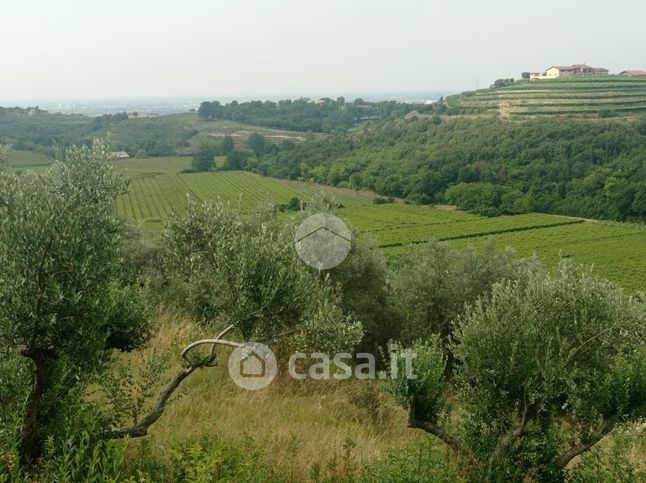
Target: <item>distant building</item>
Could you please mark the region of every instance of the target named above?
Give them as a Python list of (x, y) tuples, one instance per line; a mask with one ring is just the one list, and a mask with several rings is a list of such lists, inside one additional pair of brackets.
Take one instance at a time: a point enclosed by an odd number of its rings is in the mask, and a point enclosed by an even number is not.
[(113, 156), (114, 156), (117, 158), (130, 158), (130, 156), (127, 152), (123, 151), (118, 151), (116, 152), (112, 152)]
[(565, 76), (588, 75), (608, 75), (609, 70), (601, 67), (592, 67), (585, 64), (576, 64), (569, 66), (554, 66), (548, 69), (545, 73), (546, 77), (551, 78)]
[(553, 66), (547, 69), (544, 74), (534, 73), (530, 73), (530, 80), (555, 79), (553, 78), (572, 76), (604, 76), (609, 74), (609, 70), (601, 67), (593, 67), (586, 64), (574, 64), (576, 65), (564, 66)]
[(135, 112), (128, 114), (128, 119), (136, 119), (155, 118), (160, 116), (160, 114), (155, 112), (144, 113)]
[(635, 77), (646, 77), (646, 71), (642, 70), (628, 70), (624, 71), (619, 74), (620, 76)]

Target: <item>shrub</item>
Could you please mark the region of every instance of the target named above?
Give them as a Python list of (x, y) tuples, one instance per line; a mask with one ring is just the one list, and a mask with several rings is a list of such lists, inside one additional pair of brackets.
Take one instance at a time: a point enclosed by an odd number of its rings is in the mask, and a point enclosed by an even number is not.
[[(618, 423), (634, 421), (643, 416), (646, 397), (646, 304), (640, 299), (626, 296), (622, 290), (563, 260), (554, 274), (529, 266), (526, 274), (515, 280), (503, 280), (494, 284), (489, 295), (482, 296), (460, 316), (449, 349), (455, 360), (454, 370), (442, 381), (436, 378), (443, 366), (435, 340), (427, 346), (413, 346), (423, 355), (415, 360), (415, 374), (422, 374), (418, 381), (396, 384), (389, 389), (409, 408), (409, 426), (421, 429), (440, 438), (481, 478), (490, 481), (531, 479), (560, 481), (566, 476), (567, 466), (573, 459), (589, 450), (611, 432)], [(438, 417), (449, 393), (454, 393), (460, 404), (460, 418), (455, 431), (443, 429)], [(447, 390), (441, 391), (441, 383), (447, 384)], [(408, 405), (402, 396), (410, 397)]]

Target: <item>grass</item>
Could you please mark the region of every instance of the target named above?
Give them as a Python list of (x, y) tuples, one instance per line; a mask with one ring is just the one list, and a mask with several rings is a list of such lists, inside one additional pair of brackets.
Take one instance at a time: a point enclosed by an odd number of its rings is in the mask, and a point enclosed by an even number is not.
[[(294, 481), (305, 481), (313, 465), (317, 464), (324, 468), (337, 456), (342, 455), (347, 441), (356, 443), (352, 458), (358, 463), (365, 463), (380, 457), (389, 449), (399, 447), (425, 435), (406, 429), (406, 413), (391, 399), (379, 392), (375, 382), (358, 380), (336, 381), (296, 381), (282, 374), (267, 388), (261, 391), (246, 391), (236, 386), (229, 377), (225, 362), (218, 367), (201, 369), (183, 384), (182, 396), (171, 404), (157, 423), (151, 427), (150, 435), (144, 440), (130, 441), (129, 456), (135, 461), (144, 444), (156, 460), (169, 461), (173, 448), (189, 438), (206, 434), (217, 435), (242, 446), (250, 439), (270, 457), (272, 462)], [(212, 335), (199, 328), (194, 322), (166, 312), (160, 315), (158, 329), (148, 348), (134, 353), (120, 354), (121, 362), (132, 368), (145, 367), (148, 358), (166, 351), (174, 355), (166, 377), (170, 377), (179, 367), (178, 350), (200, 336)], [(229, 354), (226, 350), (220, 355), (221, 360), (226, 361)]]

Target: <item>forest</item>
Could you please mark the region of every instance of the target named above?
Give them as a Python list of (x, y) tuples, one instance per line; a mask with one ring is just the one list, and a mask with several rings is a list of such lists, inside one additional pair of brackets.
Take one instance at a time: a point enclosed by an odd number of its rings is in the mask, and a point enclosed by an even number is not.
[(492, 118), (458, 118), (422, 115), (370, 122), (352, 131), (336, 132), (322, 139), (311, 139), (301, 144), (283, 143), (265, 153), (251, 168), (263, 174), (285, 178), (309, 180), (341, 187), (373, 190), (382, 195), (404, 198), (411, 203), (449, 203), (488, 216), (536, 211), (602, 219), (643, 222), (646, 218), (646, 116), (636, 120), (598, 120), (567, 118), (538, 119), (516, 122)]
[(353, 101), (346, 101), (342, 96), (335, 100), (328, 98), (323, 98), (316, 102), (305, 99), (292, 100), (288, 99), (277, 102), (269, 101), (231, 102), (223, 105), (218, 101), (210, 102), (206, 101), (201, 104), (198, 113), (202, 119), (208, 120), (225, 119), (253, 125), (307, 132), (328, 132), (348, 129), (367, 119), (383, 119), (392, 116), (399, 116), (415, 110), (425, 110), (427, 106), (390, 101), (368, 102), (358, 98)]
[(163, 118), (129, 119), (128, 113), (110, 114), (94, 117), (82, 115), (53, 113), (37, 108), (0, 108), (0, 142), (19, 150), (34, 150), (53, 157), (59, 154), (59, 150), (75, 145), (90, 144), (94, 138), (110, 136), (114, 139), (111, 149), (130, 152), (133, 157), (139, 153), (144, 156), (162, 156), (176, 153), (179, 147), (183, 147), (196, 131), (186, 128), (184, 123)]

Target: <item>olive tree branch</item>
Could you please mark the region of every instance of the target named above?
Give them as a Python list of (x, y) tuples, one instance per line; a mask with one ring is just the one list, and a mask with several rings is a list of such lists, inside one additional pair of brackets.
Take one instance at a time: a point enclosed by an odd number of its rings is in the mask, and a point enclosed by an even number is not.
[(463, 445), (459, 439), (453, 436), (435, 424), (427, 421), (418, 420), (416, 416), (416, 402), (414, 396), (410, 396), (409, 400), (408, 417), (408, 428), (414, 428), (421, 429), (429, 433), (434, 435), (440, 439), (452, 449), (457, 452), (466, 455), (467, 453)]

